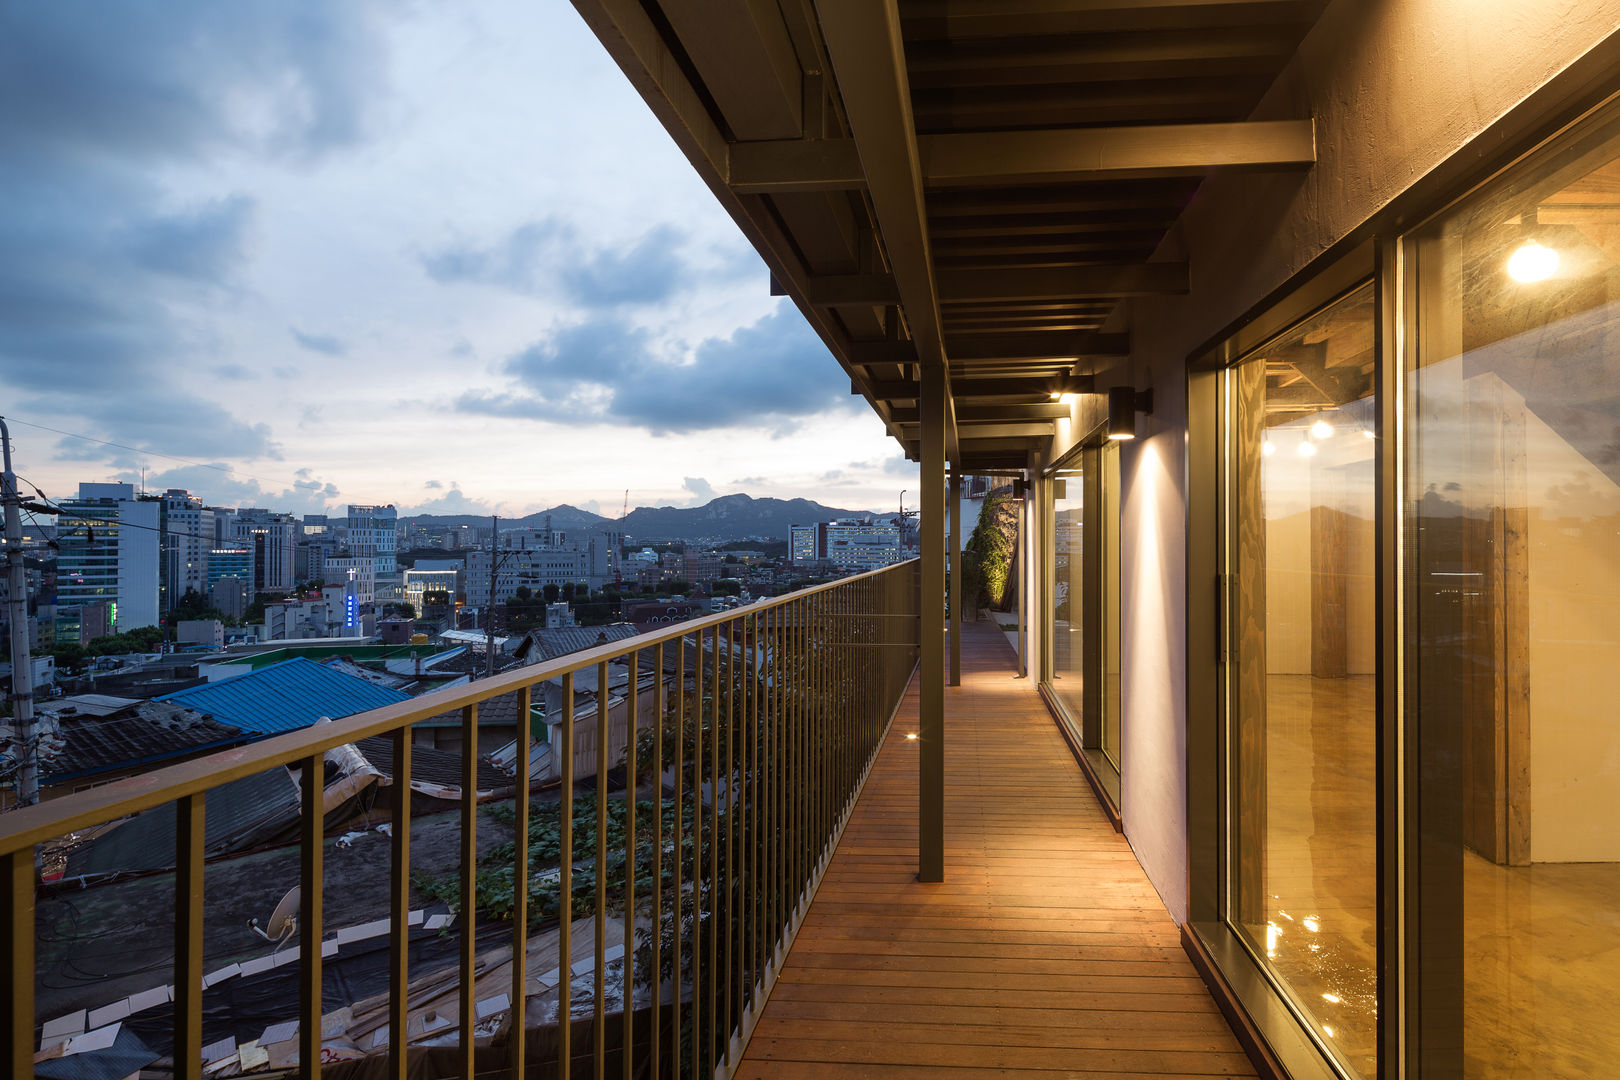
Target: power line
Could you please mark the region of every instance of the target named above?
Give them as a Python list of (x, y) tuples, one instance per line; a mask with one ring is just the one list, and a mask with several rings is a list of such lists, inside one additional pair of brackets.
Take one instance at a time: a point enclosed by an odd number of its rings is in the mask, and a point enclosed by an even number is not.
[(157, 457), (196, 467), (206, 468), (236, 477), (254, 480), (265, 484), (284, 485), (296, 489), (316, 482), (308, 480), (266, 478), (244, 472), (230, 466), (202, 462), (76, 433), (10, 417), (5, 417), (10, 422), (57, 434), (152, 457)]

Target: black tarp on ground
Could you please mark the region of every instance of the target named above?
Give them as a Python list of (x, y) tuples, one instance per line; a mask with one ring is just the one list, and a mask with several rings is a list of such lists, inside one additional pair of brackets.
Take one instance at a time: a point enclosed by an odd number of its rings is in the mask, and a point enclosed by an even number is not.
[[(234, 976), (204, 990), (202, 1040), (204, 1045), (232, 1036), (240, 1043), (256, 1039), (272, 1024), (298, 1019), (298, 964), (294, 962), (251, 976)], [(345, 944), (337, 954), (322, 959), (322, 1012), (330, 1012), (388, 991), (389, 940), (386, 935)], [(460, 933), (453, 925), (444, 931), (413, 927), (410, 942), (410, 968), (413, 978), (456, 965)], [(167, 1052), (172, 1043), (172, 1006), (165, 1004), (126, 1018), (126, 1027), (135, 1029), (146, 1042)], [(512, 925), (503, 922), (478, 925), (475, 936), (480, 954), (510, 942)]]
[[(120, 1030), (112, 1046), (107, 1049), (87, 1052), (37, 1063), (34, 1068), (36, 1077), (45, 1077), (54, 1080), (123, 1080), (165, 1055), (155, 1050), (126, 1023)], [(165, 1039), (162, 1045), (168, 1045), (169, 1040)]]

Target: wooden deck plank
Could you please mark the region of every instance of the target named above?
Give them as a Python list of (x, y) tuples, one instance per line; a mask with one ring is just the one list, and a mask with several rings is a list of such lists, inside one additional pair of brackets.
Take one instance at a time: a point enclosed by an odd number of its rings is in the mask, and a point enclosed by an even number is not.
[(990, 623), (965, 626), (963, 684), (946, 698), (946, 882), (928, 885), (917, 883), (917, 747), (903, 736), (917, 727), (915, 685), (903, 705), (736, 1074), (747, 1080), (944, 1077), (953, 1080), (1030, 1076), (1114, 1080), (1167, 1076), (1252, 1078), (1253, 1069), (1180, 947), (1179, 933), (1124, 840), (1107, 824), (1052, 720), (1026, 680), (1015, 680), (1006, 640)]

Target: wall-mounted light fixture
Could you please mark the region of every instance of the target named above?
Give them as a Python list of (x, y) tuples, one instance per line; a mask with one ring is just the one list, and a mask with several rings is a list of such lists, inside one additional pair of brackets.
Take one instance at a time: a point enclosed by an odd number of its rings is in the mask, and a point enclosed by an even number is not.
[(1136, 437), (1136, 413), (1151, 415), (1153, 408), (1153, 393), (1151, 389), (1139, 391), (1129, 386), (1119, 386), (1108, 389), (1108, 413), (1107, 436), (1113, 440), (1130, 440)]
[(1521, 283), (1533, 283), (1548, 279), (1557, 272), (1561, 258), (1556, 250), (1544, 246), (1534, 239), (1513, 252), (1505, 266), (1510, 277)]

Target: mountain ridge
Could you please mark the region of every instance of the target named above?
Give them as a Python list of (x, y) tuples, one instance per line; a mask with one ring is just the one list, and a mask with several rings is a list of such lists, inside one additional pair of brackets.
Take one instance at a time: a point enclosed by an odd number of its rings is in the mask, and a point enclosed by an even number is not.
[[(863, 517), (877, 512), (829, 507), (808, 499), (755, 498), (742, 492), (717, 497), (698, 507), (635, 507), (624, 519), (622, 528), (634, 541), (685, 540), (704, 538), (727, 541), (756, 536), (787, 539), (789, 526), (846, 517)], [(518, 518), (501, 518), (501, 529), (542, 528), (549, 516), (553, 529), (591, 530), (618, 527), (621, 522), (565, 503)], [(489, 517), (478, 515), (400, 515), (400, 522), (430, 525), (472, 526), (488, 524)]]

